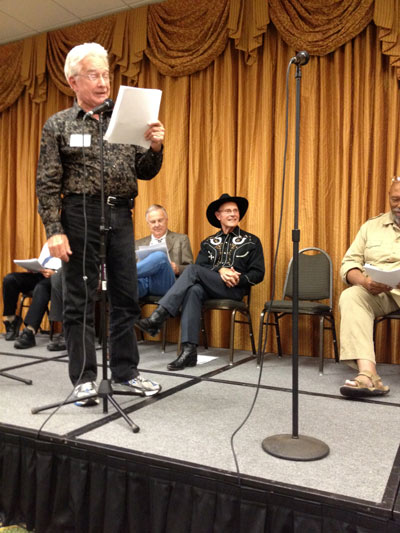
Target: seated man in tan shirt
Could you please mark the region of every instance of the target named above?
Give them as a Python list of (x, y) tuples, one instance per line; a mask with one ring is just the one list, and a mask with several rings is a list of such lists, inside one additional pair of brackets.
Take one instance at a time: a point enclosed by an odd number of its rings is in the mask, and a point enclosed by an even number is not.
[(359, 371), (354, 380), (347, 380), (340, 390), (343, 395), (356, 398), (383, 395), (389, 393), (389, 387), (383, 385), (381, 378), (377, 376), (373, 336), (374, 319), (400, 309), (400, 284), (394, 288), (374, 281), (366, 275), (364, 267), (366, 263), (385, 271), (390, 271), (400, 268), (400, 176), (392, 179), (389, 195), (391, 211), (377, 216), (364, 223), (343, 259), (341, 269), (343, 281), (352, 286), (341, 293), (339, 304), (341, 314), (340, 337), (340, 358)]

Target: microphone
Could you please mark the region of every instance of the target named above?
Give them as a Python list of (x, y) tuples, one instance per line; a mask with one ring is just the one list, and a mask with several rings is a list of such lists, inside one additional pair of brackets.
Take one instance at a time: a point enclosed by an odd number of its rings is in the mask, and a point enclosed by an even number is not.
[(90, 116), (92, 116), (96, 114), (99, 114), (107, 110), (111, 110), (114, 106), (114, 103), (112, 99), (108, 98), (103, 102), (103, 103), (95, 107), (95, 108), (88, 112), (84, 115), (84, 119), (85, 119)]
[(296, 55), (296, 56), (291, 59), (291, 62), (297, 65), (304, 65), (308, 63), (310, 57), (308, 52), (306, 51), (299, 51)]

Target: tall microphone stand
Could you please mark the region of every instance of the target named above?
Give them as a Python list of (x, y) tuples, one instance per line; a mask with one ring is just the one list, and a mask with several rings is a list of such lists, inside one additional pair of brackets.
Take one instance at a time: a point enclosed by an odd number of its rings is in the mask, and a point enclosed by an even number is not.
[[(113, 397), (113, 392), (110, 379), (108, 379), (107, 372), (108, 365), (107, 358), (107, 290), (106, 263), (106, 236), (108, 229), (105, 225), (105, 206), (104, 183), (104, 153), (103, 130), (103, 112), (106, 108), (97, 111), (99, 116), (100, 156), (100, 188), (101, 206), (100, 227), (99, 231), (100, 235), (100, 246), (99, 250), (100, 268), (101, 296), (101, 317), (100, 321), (101, 327), (102, 359), (102, 380), (99, 386), (97, 394), (89, 395), (86, 398), (99, 397), (103, 399), (103, 412), (108, 413), (108, 400), (129, 425), (134, 433), (139, 432), (140, 428), (130, 419)], [(31, 409), (31, 413), (35, 414), (45, 410), (76, 402), (76, 398), (72, 398), (60, 403), (55, 403)], [(90, 113), (94, 114), (95, 110)]]
[(292, 271), (293, 275), (292, 332), (292, 434), (279, 434), (265, 438), (262, 443), (262, 448), (269, 454), (279, 458), (298, 461), (308, 461), (321, 459), (329, 455), (329, 447), (323, 442), (317, 439), (299, 434), (298, 426), (298, 315), (299, 289), (298, 285), (299, 273), (299, 251), (300, 231), (298, 227), (299, 197), (299, 150), (300, 128), (300, 96), (301, 64), (305, 64), (309, 57), (307, 52), (299, 52), (296, 59), (300, 56), (303, 60), (296, 63), (296, 116), (295, 139), (295, 172), (294, 195), (294, 225), (292, 233), (293, 253)]
[(101, 203), (100, 236), (100, 248), (99, 252), (100, 266), (101, 305), (102, 363), (102, 378), (98, 390), (98, 396), (103, 399), (103, 412), (108, 413), (108, 400), (121, 415), (131, 428), (134, 433), (139, 432), (139, 428), (126, 414), (113, 397), (113, 392), (110, 379), (108, 379), (107, 372), (108, 365), (107, 360), (107, 315), (106, 311), (107, 305), (107, 286), (106, 263), (106, 236), (108, 229), (105, 225), (105, 206), (104, 183), (104, 168), (103, 113), (99, 112), (99, 119), (100, 149), (100, 179), (101, 191), (100, 189)]

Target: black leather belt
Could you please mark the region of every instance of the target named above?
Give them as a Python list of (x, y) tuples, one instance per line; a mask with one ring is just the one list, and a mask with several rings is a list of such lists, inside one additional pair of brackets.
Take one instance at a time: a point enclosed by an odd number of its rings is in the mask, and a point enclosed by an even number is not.
[[(114, 196), (110, 195), (111, 196), (105, 197), (105, 203), (111, 207), (127, 207), (131, 210), (134, 206), (134, 199), (132, 198)], [(73, 205), (80, 204), (83, 202), (84, 194), (68, 194), (63, 199), (63, 204), (68, 205)], [(102, 198), (98, 195), (86, 195), (84, 200), (88, 203), (95, 204), (100, 204)]]
[(107, 205), (111, 206), (112, 207), (127, 207), (131, 209), (133, 208), (134, 204), (134, 199), (132, 198), (128, 198), (113, 196), (108, 196), (106, 200)]

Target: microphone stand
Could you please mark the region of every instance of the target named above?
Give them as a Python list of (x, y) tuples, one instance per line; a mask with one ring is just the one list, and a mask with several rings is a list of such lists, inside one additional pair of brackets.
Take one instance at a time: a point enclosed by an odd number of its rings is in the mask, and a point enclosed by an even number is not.
[(293, 252), (293, 293), (292, 334), (292, 434), (282, 434), (270, 436), (263, 440), (262, 447), (269, 454), (279, 458), (300, 461), (310, 461), (325, 458), (329, 453), (329, 447), (323, 442), (317, 439), (299, 434), (298, 429), (298, 307), (299, 251), (300, 231), (298, 227), (299, 195), (299, 149), (300, 127), (300, 99), (301, 63), (296, 65), (296, 117), (295, 140), (295, 172), (294, 195), (294, 227), (292, 232)]
[(105, 206), (104, 183), (104, 153), (103, 148), (104, 144), (103, 139), (103, 113), (99, 112), (99, 119), (100, 149), (100, 162), (101, 208), (100, 231), (100, 249), (99, 253), (100, 265), (101, 306), (102, 362), (102, 378), (98, 390), (98, 396), (103, 399), (103, 412), (108, 413), (108, 400), (121, 415), (131, 428), (134, 433), (139, 432), (140, 428), (129, 418), (113, 397), (113, 392), (110, 379), (108, 379), (107, 372), (108, 365), (107, 360), (107, 315), (106, 311), (107, 303), (107, 286), (106, 263), (106, 235), (109, 229), (105, 227)]
[[(108, 362), (107, 361), (107, 291), (106, 262), (106, 235), (108, 230), (105, 226), (105, 205), (104, 182), (104, 153), (103, 130), (103, 113), (107, 108), (95, 108), (91, 114), (99, 114), (100, 158), (100, 191), (101, 205), (100, 226), (99, 230), (100, 234), (100, 247), (99, 251), (100, 267), (101, 301), (101, 317), (100, 321), (101, 327), (102, 361), (102, 380), (100, 383), (97, 394), (89, 395), (86, 398), (93, 398), (97, 396), (103, 400), (103, 412), (108, 413), (108, 400), (129, 425), (134, 433), (138, 433), (140, 429), (127, 415), (113, 397), (113, 391), (110, 380), (107, 375)], [(30, 409), (33, 414), (52, 408), (76, 402), (76, 397), (60, 403), (55, 403)]]

